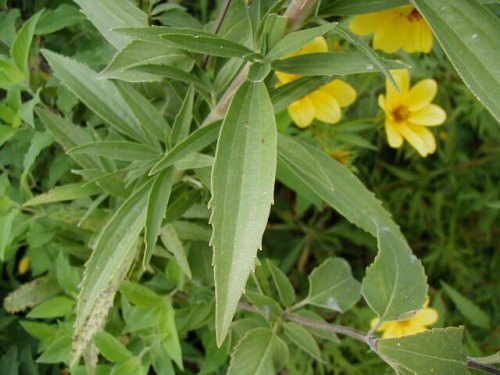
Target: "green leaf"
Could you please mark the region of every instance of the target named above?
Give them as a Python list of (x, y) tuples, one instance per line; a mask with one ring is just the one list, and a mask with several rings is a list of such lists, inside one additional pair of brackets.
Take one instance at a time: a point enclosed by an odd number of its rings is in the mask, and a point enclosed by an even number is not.
[(83, 16), (77, 7), (67, 4), (62, 4), (54, 9), (47, 9), (40, 18), (36, 26), (36, 34), (41, 35), (49, 34), (57, 31), (72, 25), (82, 22)]
[(70, 91), (71, 91), (84, 103), (101, 118), (117, 131), (133, 139), (147, 143), (148, 141), (141, 128), (138, 121), (112, 82), (98, 79), (95, 72), (85, 65), (74, 60), (47, 50), (43, 50), (42, 52), (57, 76)]
[[(105, 69), (99, 73), (99, 78), (104, 79), (121, 78), (123, 73), (132, 68), (143, 65), (168, 65), (179, 69), (188, 72), (192, 69), (194, 63), (193, 59), (186, 55), (186, 53), (177, 48), (172, 47), (168, 42), (160, 38), (160, 43), (137, 40), (132, 41), (119, 51)], [(139, 76), (134, 79), (132, 73), (129, 77), (128, 81), (135, 82), (148, 81), (148, 74), (144, 72), (144, 76)]]
[(28, 192), (30, 191), (30, 187), (28, 181), (28, 176), (31, 169), (35, 163), (37, 159), (44, 149), (50, 146), (53, 142), (53, 138), (50, 132), (46, 131), (42, 132), (34, 132), (27, 152), (25, 153), (23, 163), (23, 171), (20, 178), (20, 184), (23, 189)]
[(36, 25), (43, 11), (40, 11), (34, 15), (27, 21), (24, 23), (16, 36), (11, 49), (11, 55), (13, 60), (20, 71), (24, 72), (25, 75), (29, 74), (28, 59), (31, 45), (35, 30)]
[(68, 154), (79, 153), (101, 156), (117, 160), (130, 161), (142, 160), (149, 161), (159, 158), (160, 154), (150, 147), (139, 143), (120, 141), (99, 141), (77, 146), (67, 151)]
[(12, 239), (11, 236), (13, 223), (15, 218), (20, 212), (14, 209), (12, 209), (6, 213), (0, 213), (0, 260), (5, 262), (5, 252), (7, 247), (10, 243)]
[(349, 15), (367, 13), (375, 12), (408, 4), (408, 0), (364, 0), (360, 1), (344, 0), (332, 0), (334, 1), (323, 2), (319, 12), (322, 16), (339, 15), (345, 16)]
[(334, 22), (312, 28), (294, 32), (287, 35), (282, 39), (278, 41), (274, 47), (269, 52), (266, 56), (266, 58), (273, 60), (279, 59), (302, 48), (314, 39), (327, 33), (337, 26), (338, 23)]
[(56, 260), (56, 275), (58, 283), (64, 290), (68, 294), (76, 296), (78, 292), (78, 285), (80, 281), (81, 277), (80, 272), (80, 268), (71, 266), (67, 258), (62, 251), (60, 251)]
[(261, 293), (250, 290), (245, 290), (245, 296), (251, 303), (267, 321), (273, 323), (282, 317), (283, 313), (283, 310), (279, 304), (273, 299)]
[(190, 128), (193, 116), (194, 91), (194, 87), (195, 86), (191, 85), (188, 90), (184, 99), (181, 107), (179, 111), (176, 116), (172, 129), (171, 140), (171, 145), (177, 145), (181, 141), (185, 139), (189, 133)]
[(174, 169), (170, 168), (159, 174), (154, 182), (150, 196), (148, 200), (148, 205), (144, 239), (146, 247), (143, 260), (143, 268), (147, 267), (153, 254), (160, 231), (170, 197), (172, 186), (173, 185)]
[(149, 173), (151, 175), (155, 174), (174, 164), (191, 154), (202, 150), (216, 141), (220, 132), (221, 122), (217, 121), (205, 126), (203, 126), (197, 129), (177, 144), (153, 167)]
[(273, 197), (276, 166), (276, 141), (277, 133), (273, 109), (264, 83), (245, 82), (240, 88), (233, 99), (220, 132), (212, 175), (211, 222), (213, 226), (214, 272), (216, 288), (216, 329), (218, 346), (222, 344), (229, 328), (247, 279), (254, 266), (257, 249), (261, 247), (262, 236), (265, 229)]
[(162, 297), (155, 293), (151, 290), (143, 286), (129, 281), (124, 281), (119, 289), (120, 293), (131, 303), (138, 306), (147, 308), (152, 309), (156, 307), (163, 302)]
[(208, 167), (212, 167), (214, 163), (214, 157), (207, 155), (199, 153), (191, 153), (191, 154), (176, 162), (174, 167), (178, 170), (188, 170)]
[(264, 328), (257, 328), (248, 332), (238, 343), (232, 352), (228, 375), (266, 375), (277, 374), (287, 361), (289, 354), (287, 346), (285, 342), (273, 333), (270, 329)]
[(362, 294), (372, 310), (378, 314), (381, 322), (403, 319), (407, 318), (423, 307), (427, 291), (426, 278), (422, 264), (412, 253), (407, 243), (395, 229), (380, 225), (378, 231), (378, 241), (379, 251), (373, 263), (368, 268), (362, 284)]
[(288, 307), (292, 305), (295, 301), (296, 297), (295, 292), (293, 286), (285, 274), (274, 264), (269, 259), (267, 263), (275, 285), (278, 292), (279, 296), (281, 302), (284, 307)]
[(273, 105), (273, 107), (276, 113), (286, 110), (289, 105), (315, 90), (331, 81), (331, 77), (317, 76), (312, 77), (304, 77), (273, 89), (270, 91), (270, 95)]
[[(425, 275), (420, 262), (412, 254), (409, 246), (391, 217), (381, 204), (346, 167), (309, 144), (280, 134), (278, 141), (279, 165), (278, 171), (283, 167), (295, 177), (291, 182), (299, 185), (300, 189), (318, 196), (339, 212), (351, 222), (378, 238), (379, 242), (379, 255), (363, 280), (362, 293), (374, 311), (381, 315), (386, 315), (382, 320), (393, 320), (401, 318), (406, 314), (421, 309), (424, 303), (427, 290)], [(325, 185), (314, 183), (310, 178), (310, 170), (317, 170), (321, 167), (325, 171), (333, 189), (329, 189)], [(302, 162), (308, 159), (312, 161), (305, 164)], [(390, 299), (393, 291), (396, 298)], [(380, 232), (379, 228), (385, 229)], [(293, 184), (289, 186), (294, 189)]]
[(471, 91), (496, 119), (500, 124), (500, 101), (496, 99), (500, 90), (500, 69), (497, 52), (500, 48), (500, 39), (495, 36), (500, 28), (500, 22), (497, 16), (490, 12), (486, 7), (475, 0), (443, 0), (438, 2), (427, 0), (410, 0), (424, 17), (429, 24), (443, 49), (460, 76)]
[(500, 351), (496, 353), (489, 356), (483, 357), (478, 357), (470, 358), (477, 362), (487, 365), (494, 364), (500, 364)]
[(73, 348), (71, 364), (75, 365), (94, 334), (102, 328), (105, 318), (113, 300), (114, 295), (121, 281), (127, 273), (138, 250), (137, 241), (140, 233), (145, 225), (146, 219), (147, 203), (151, 188), (150, 180), (131, 195), (116, 211), (109, 220), (96, 240), (92, 254), (85, 267), (85, 272), (78, 301), (75, 327)]
[(52, 189), (47, 192), (30, 199), (23, 204), (24, 207), (56, 202), (79, 199), (82, 198), (98, 194), (102, 192), (101, 188), (94, 184), (84, 183), (74, 183), (56, 187)]
[(61, 290), (54, 277), (50, 276), (44, 276), (22, 285), (19, 288), (8, 294), (3, 303), (4, 309), (9, 313), (16, 313), (37, 305), (42, 302), (58, 294)]
[(469, 320), (471, 324), (486, 330), (490, 329), (490, 320), (488, 315), (476, 305), (456, 290), (444, 282), (440, 282), (447, 295), (449, 296), (460, 312), (463, 315)]
[(69, 313), (72, 309), (75, 303), (74, 300), (64, 296), (58, 296), (43, 302), (35, 307), (27, 316), (28, 318), (37, 319), (49, 319), (54, 318), (63, 317)]
[(173, 254), (176, 260), (180, 267), (187, 276), (188, 278), (192, 277), (190, 268), (184, 247), (182, 243), (178, 237), (177, 233), (173, 225), (167, 223), (160, 231), (160, 236), (163, 243), (167, 250)]
[[(360, 53), (350, 53), (329, 52), (325, 53), (315, 53), (300, 55), (281, 60), (277, 60), (272, 63), (274, 70), (292, 74), (296, 74), (304, 76), (323, 75), (329, 76), (340, 75), (340, 76), (354, 74), (376, 72), (381, 70), (380, 66), (375, 66), (371, 59)], [(400, 69), (406, 67), (403, 63), (387, 60), (382, 60), (388, 69)]]
[(293, 322), (285, 322), (283, 325), (284, 333), (287, 338), (301, 349), (314, 358), (319, 361), (322, 361), (320, 349), (316, 341), (313, 337), (304, 327), (297, 323)]
[(115, 31), (116, 28), (135, 27), (142, 27), (148, 25), (147, 16), (132, 3), (126, 0), (95, 0), (91, 1), (81, 0), (75, 0), (87, 17), (107, 40), (110, 43), (119, 50), (132, 40), (131, 38), (123, 35)]
[(104, 331), (95, 334), (93, 339), (96, 346), (100, 354), (101, 354), (107, 359), (112, 362), (117, 362), (124, 361), (132, 357), (132, 355), (124, 345), (117, 339), (112, 335)]
[(309, 276), (309, 292), (307, 297), (301, 304), (309, 304), (340, 312), (344, 312), (351, 308), (360, 299), (361, 284), (352, 276), (350, 266), (344, 259), (336, 258), (329, 258), (313, 270)]
[(175, 323), (175, 311), (170, 300), (166, 300), (160, 305), (159, 310), (160, 313), (158, 326), (159, 332), (162, 337), (162, 344), (167, 353), (181, 370), (183, 370), (182, 350), (181, 348)]
[(409, 375), (416, 374), (442, 374), (465, 375), (470, 373), (467, 370), (467, 357), (462, 346), (463, 328), (449, 328), (445, 329), (434, 329), (417, 334), (399, 338), (385, 339), (381, 339), (377, 341), (377, 352), (382, 359), (386, 362), (399, 374)]
[(178, 48), (191, 52), (229, 58), (232, 57), (248, 59), (262, 59), (261, 56), (250, 49), (240, 44), (220, 37), (219, 36), (198, 30), (192, 29), (184, 29), (172, 28), (171, 30), (161, 34), (161, 37), (167, 40)]
[(68, 363), (70, 358), (71, 350), (71, 337), (67, 334), (62, 334), (54, 338), (48, 345), (41, 356), (37, 358), (36, 363), (60, 364), (61, 362)]

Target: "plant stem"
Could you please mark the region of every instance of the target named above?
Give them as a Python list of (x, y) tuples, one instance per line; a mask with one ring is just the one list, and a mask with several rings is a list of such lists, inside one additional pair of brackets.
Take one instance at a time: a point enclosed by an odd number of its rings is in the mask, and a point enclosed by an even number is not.
[(500, 375), (500, 369), (497, 368), (490, 365), (483, 364), (471, 358), (467, 358), (467, 366), (470, 368), (487, 373), (491, 374)]

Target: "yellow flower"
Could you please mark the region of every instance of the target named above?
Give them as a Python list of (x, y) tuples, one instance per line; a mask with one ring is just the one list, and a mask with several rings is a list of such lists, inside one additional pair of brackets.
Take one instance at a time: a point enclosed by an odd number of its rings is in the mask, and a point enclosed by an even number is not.
[[(428, 330), (427, 326), (431, 326), (437, 322), (439, 316), (437, 310), (428, 306), (429, 300), (427, 299), (423, 309), (419, 311), (412, 317), (406, 320), (383, 322), (377, 329), (378, 332), (383, 332), (382, 337), (385, 338), (397, 338), (418, 333)], [(379, 318), (374, 318), (371, 322), (371, 328), (378, 326)]]
[(402, 144), (404, 140), (408, 141), (419, 153), (423, 157), (433, 153), (436, 149), (436, 142), (434, 136), (428, 127), (437, 126), (443, 124), (446, 119), (446, 112), (440, 107), (431, 103), (437, 92), (437, 84), (435, 80), (431, 79), (425, 79), (419, 82), (410, 89), (410, 79), (408, 70), (404, 69), (400, 70), (391, 70), (391, 73), (398, 85), (401, 91), (397, 91), (390, 81), (386, 80), (386, 96), (382, 95), (378, 97), (379, 106), (385, 111), (385, 129), (389, 145), (394, 148), (399, 148)]
[[(287, 108), (292, 120), (301, 128), (309, 127), (315, 118), (326, 123), (334, 124), (339, 122), (341, 118), (341, 108), (352, 104), (356, 98), (356, 93), (353, 87), (342, 80), (336, 79), (314, 91), (293, 103)], [(301, 49), (286, 57), (289, 57), (311, 53), (326, 52), (328, 51), (326, 40), (322, 37), (317, 37), (310, 43)], [(294, 81), (302, 77), (299, 75), (276, 72), (276, 75), (281, 85)]]
[(31, 266), (31, 261), (29, 257), (25, 256), (23, 257), (22, 257), (18, 264), (18, 274), (21, 275), (22, 275), (29, 271), (29, 270)]
[(350, 28), (355, 34), (362, 35), (374, 34), (373, 43), (373, 47), (392, 54), (400, 49), (410, 53), (415, 52), (422, 52), (429, 53), (433, 45), (433, 35), (429, 26), (415, 7), (409, 5), (354, 17), (350, 23)]

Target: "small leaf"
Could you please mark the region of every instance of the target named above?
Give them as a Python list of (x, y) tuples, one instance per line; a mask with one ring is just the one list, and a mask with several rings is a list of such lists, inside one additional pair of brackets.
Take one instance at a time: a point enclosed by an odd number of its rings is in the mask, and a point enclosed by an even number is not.
[(362, 283), (362, 293), (369, 306), (380, 316), (380, 322), (396, 320), (407, 318), (423, 307), (427, 291), (426, 278), (422, 264), (412, 253), (407, 243), (396, 230), (383, 226), (378, 229), (378, 241), (379, 251), (373, 263), (368, 268)]
[(313, 337), (304, 327), (297, 323), (293, 322), (285, 322), (283, 325), (284, 333), (287, 338), (301, 349), (314, 358), (319, 361), (322, 361), (320, 348), (317, 343)]
[(488, 315), (476, 305), (456, 290), (447, 284), (441, 281), (443, 288), (448, 296), (449, 296), (460, 312), (463, 315), (469, 320), (471, 324), (486, 330), (490, 329), (490, 320)]
[(295, 291), (292, 284), (287, 277), (275, 264), (268, 260), (267, 264), (271, 273), (274, 283), (278, 292), (279, 296), (281, 302), (284, 307), (288, 307), (292, 305), (296, 298)]
[(350, 266), (345, 260), (338, 258), (333, 259), (329, 258), (313, 270), (309, 277), (309, 292), (307, 298), (302, 302), (340, 312), (344, 312), (349, 309), (359, 300), (361, 287), (360, 283), (352, 277)]
[(327, 33), (337, 26), (337, 22), (335, 22), (308, 29), (293, 32), (287, 35), (276, 43), (276, 44), (269, 52), (266, 56), (266, 58), (273, 60), (281, 58), (300, 49), (309, 43), (315, 38), (323, 35)]
[(445, 329), (434, 329), (421, 333), (399, 338), (385, 339), (381, 339), (377, 341), (377, 352), (382, 359), (386, 362), (399, 374), (444, 374), (465, 375), (470, 373), (467, 370), (467, 357), (462, 346), (463, 328), (449, 328)]
[(162, 344), (167, 353), (181, 370), (183, 370), (182, 350), (181, 348), (175, 323), (175, 311), (170, 300), (168, 300), (161, 303), (159, 311), (160, 311), (158, 327), (160, 335), (162, 335)]
[(52, 275), (41, 277), (23, 285), (9, 294), (8, 294), (3, 303), (4, 309), (9, 313), (16, 313), (37, 305), (42, 302), (58, 294), (61, 290), (54, 277)]
[(205, 126), (198, 128), (183, 140), (177, 144), (153, 167), (149, 173), (151, 175), (155, 174), (174, 164), (191, 154), (199, 151), (210, 145), (216, 141), (220, 130), (221, 122), (217, 121)]
[(27, 316), (28, 318), (37, 319), (48, 319), (53, 318), (62, 317), (69, 313), (72, 309), (75, 303), (74, 300), (67, 297), (62, 296), (58, 296), (43, 302), (35, 307)]
[(40, 18), (38, 24), (37, 22), (35, 33), (39, 35), (43, 35), (52, 33), (72, 25), (82, 22), (83, 16), (77, 7), (67, 4), (60, 4), (57, 8), (53, 9), (49, 9), (45, 10), (43, 14)]
[(162, 241), (164, 245), (174, 256), (177, 262), (181, 268), (188, 278), (192, 278), (190, 268), (183, 245), (177, 235), (175, 228), (170, 224), (166, 224), (160, 231), (160, 236)]
[(120, 293), (131, 303), (138, 306), (147, 308), (152, 309), (156, 307), (163, 302), (162, 297), (157, 294), (148, 288), (138, 284), (128, 281), (124, 281), (121, 285), (119, 289)]
[(159, 174), (154, 183), (148, 201), (148, 205), (146, 222), (144, 239), (146, 247), (143, 260), (143, 267), (146, 268), (149, 264), (151, 258), (158, 238), (169, 200), (173, 183), (174, 169), (170, 168)]
[(84, 183), (74, 183), (56, 187), (48, 191), (26, 201), (23, 205), (24, 207), (50, 203), (70, 200), (74, 200), (98, 194), (102, 192), (101, 188), (94, 184)]
[(441, 46), (460, 76), (471, 91), (496, 119), (500, 124), (500, 101), (496, 99), (500, 90), (500, 71), (498, 63), (498, 55), (496, 51), (500, 50), (500, 39), (495, 36), (500, 28), (500, 22), (497, 16), (488, 10), (485, 6), (474, 0), (442, 0), (438, 2), (427, 0), (410, 0), (428, 22)]
[(139, 143), (120, 141), (101, 141), (99, 142), (94, 142), (77, 146), (67, 151), (68, 154), (79, 153), (101, 156), (117, 160), (130, 161), (142, 160), (149, 161), (158, 158), (160, 154), (153, 149), (149, 147)]
[(107, 359), (112, 362), (119, 362), (124, 361), (132, 357), (132, 355), (124, 345), (117, 339), (112, 335), (104, 331), (103, 331), (96, 334), (93, 339), (96, 346), (99, 352)]
[(90, 1), (82, 0), (75, 0), (87, 17), (107, 40), (111, 44), (119, 50), (132, 40), (128, 37), (116, 32), (114, 29), (128, 27), (139, 27), (148, 26), (147, 15), (145, 14), (130, 2), (126, 0), (94, 0)]
[(29, 52), (37, 23), (43, 11), (40, 11), (31, 17), (28, 21), (24, 22), (15, 39), (12, 46), (11, 53), (12, 58), (20, 71), (24, 72), (24, 74), (28, 74), (29, 72), (28, 62)]
[[(345, 75), (375, 72), (380, 71), (380, 66), (376, 66), (371, 59), (360, 53), (350, 53), (329, 52), (325, 53), (315, 53), (300, 55), (281, 60), (274, 61), (272, 65), (275, 70), (287, 73), (305, 76), (322, 75), (330, 76), (339, 75)], [(406, 67), (403, 63), (387, 60), (382, 60), (387, 68), (392, 69), (401, 69)]]
[(190, 127), (192, 120), (193, 116), (192, 114), (193, 110), (194, 96), (194, 87), (195, 86), (191, 85), (188, 90), (184, 99), (181, 107), (176, 117), (172, 128), (171, 141), (171, 145), (177, 145), (181, 141), (185, 139), (189, 133)]
[(6, 256), (5, 252), (7, 247), (12, 240), (11, 233), (12, 235), (12, 230), (14, 219), (19, 215), (20, 211), (13, 209), (5, 213), (0, 213), (0, 260), (5, 261)]
[(274, 322), (281, 318), (283, 314), (283, 310), (279, 304), (273, 299), (269, 297), (258, 292), (248, 290), (245, 292), (245, 296), (251, 303), (260, 313), (268, 322)]
[(228, 375), (264, 375), (277, 374), (287, 361), (289, 354), (287, 345), (269, 329), (265, 328), (257, 328), (248, 332), (238, 343), (232, 352)]
[(266, 226), (273, 195), (276, 167), (276, 139), (277, 133), (273, 109), (264, 83), (245, 82), (240, 88), (233, 99), (222, 126), (217, 147), (214, 166), (212, 170), (212, 213), (211, 220), (213, 227), (214, 271), (216, 287), (216, 330), (219, 347), (226, 336), (248, 277), (254, 266), (257, 249), (261, 246), (262, 236)]

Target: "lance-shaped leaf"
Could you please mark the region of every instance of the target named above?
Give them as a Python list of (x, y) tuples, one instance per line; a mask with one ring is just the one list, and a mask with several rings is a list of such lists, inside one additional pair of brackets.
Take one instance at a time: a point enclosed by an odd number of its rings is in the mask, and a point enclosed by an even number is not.
[(141, 140), (147, 144), (148, 141), (138, 121), (112, 82), (103, 80), (98, 80), (95, 72), (85, 65), (72, 59), (44, 49), (42, 52), (57, 76), (62, 82), (67, 87), (84, 103), (101, 118), (117, 131), (130, 137), (135, 140)]
[(67, 151), (68, 154), (72, 154), (76, 153), (102, 156), (118, 160), (129, 161), (144, 160), (146, 161), (160, 158), (160, 154), (150, 147), (139, 143), (120, 141), (100, 141), (77, 146)]
[(34, 15), (28, 20), (24, 22), (21, 28), (15, 38), (12, 46), (11, 53), (12, 58), (19, 69), (21, 71), (27, 74), (29, 73), (28, 58), (31, 45), (37, 23), (43, 11), (40, 11)]
[[(294, 74), (298, 74), (303, 76), (320, 75), (325, 75), (329, 76), (336, 75), (344, 75), (375, 72), (381, 70), (380, 66), (376, 66), (371, 59), (364, 55), (359, 53), (349, 53), (330, 52), (326, 53), (314, 53), (296, 56), (281, 60), (273, 61), (273, 69), (287, 73)], [(388, 69), (399, 69), (407, 67), (404, 64), (389, 60), (382, 60)]]
[(319, 14), (323, 16), (334, 15), (349, 15), (374, 12), (403, 5), (407, 5), (408, 1), (406, 0), (365, 0), (361, 1), (343, 0), (332, 0), (334, 1), (323, 2)]
[(440, 1), (422, 0), (411, 0), (430, 25), (437, 39), (453, 65), (470, 90), (500, 123), (500, 102), (497, 97), (500, 90), (500, 65), (498, 61), (498, 52), (500, 48), (500, 39), (498, 35), (500, 24), (499, 18), (476, 0), (444, 0)]
[(272, 201), (276, 168), (276, 151), (277, 133), (273, 109), (266, 87), (262, 82), (258, 83), (246, 82), (240, 87), (231, 104), (220, 132), (212, 175), (211, 221), (213, 226), (214, 271), (216, 287), (216, 328), (217, 340), (219, 347), (226, 336), (248, 277), (254, 266), (257, 249), (261, 247), (262, 236), (265, 229)]
[(329, 258), (319, 266), (313, 270), (309, 277), (309, 292), (307, 297), (301, 304), (310, 304), (340, 312), (344, 312), (353, 306), (360, 299), (361, 284), (352, 276), (349, 264), (344, 259), (336, 258)]
[(273, 333), (270, 329), (264, 328), (257, 328), (250, 331), (239, 341), (232, 354), (228, 375), (264, 375), (277, 374), (287, 361), (289, 355), (288, 348), (285, 342)]
[(447, 328), (445, 329), (435, 329), (421, 333), (399, 338), (383, 339), (377, 340), (377, 352), (379, 356), (395, 370), (397, 374), (408, 375), (419, 374), (443, 374), (464, 375), (469, 374), (467, 367), (467, 357), (462, 345), (463, 328)]
[(120, 49), (133, 39), (117, 32), (113, 29), (127, 27), (138, 27), (147, 26), (147, 15), (127, 0), (95, 0), (91, 1), (81, 0), (75, 0), (87, 17), (101, 33), (106, 39), (110, 43), (116, 48)]
[(102, 193), (102, 189), (95, 184), (81, 183), (72, 183), (74, 184), (69, 184), (55, 187), (47, 192), (30, 199), (23, 204), (23, 206), (32, 206), (62, 201), (72, 200), (86, 197), (100, 193)]
[(277, 266), (268, 259), (268, 267), (277, 290), (279, 295), (280, 300), (283, 306), (287, 307), (293, 304), (296, 298), (295, 291), (292, 284), (283, 271), (277, 267)]
[(185, 139), (189, 133), (190, 128), (193, 116), (194, 92), (194, 87), (192, 84), (188, 89), (188, 90), (184, 99), (181, 107), (175, 118), (174, 123), (172, 129), (171, 138), (172, 146)]
[(380, 316), (380, 321), (397, 320), (407, 317), (423, 306), (427, 291), (426, 278), (422, 264), (413, 254), (407, 243), (398, 231), (386, 226), (380, 226), (378, 230), (378, 241), (379, 251), (373, 263), (367, 270), (362, 285), (362, 293), (369, 306)]
[(71, 364), (75, 366), (94, 333), (102, 329), (108, 310), (111, 306), (113, 298), (121, 281), (127, 272), (138, 250), (137, 241), (140, 233), (144, 227), (146, 220), (147, 203), (151, 188), (151, 181), (148, 181), (130, 196), (118, 209), (105, 226), (97, 239), (91, 256), (86, 265), (85, 272), (78, 301), (74, 335), (73, 340), (73, 348)]
[(283, 325), (285, 335), (289, 340), (318, 361), (322, 361), (321, 355), (321, 351), (316, 341), (310, 333), (301, 325), (297, 323), (293, 322), (285, 322)]
[[(412, 254), (409, 246), (389, 214), (380, 203), (346, 167), (309, 144), (280, 134), (278, 145), (278, 176), (284, 183), (292, 188), (320, 197), (350, 221), (379, 239), (379, 255), (375, 261), (375, 265), (370, 268), (363, 282), (363, 295), (373, 309), (385, 319), (391, 320), (400, 318), (405, 314), (413, 312), (423, 307), (427, 288), (425, 276), (420, 262)], [(312, 172), (320, 179), (320, 167), (326, 175), (331, 185), (315, 183), (310, 176)], [(401, 293), (390, 298), (392, 290), (397, 288)], [(387, 296), (381, 293), (380, 287), (385, 287)], [(384, 227), (384, 232), (378, 229)]]

